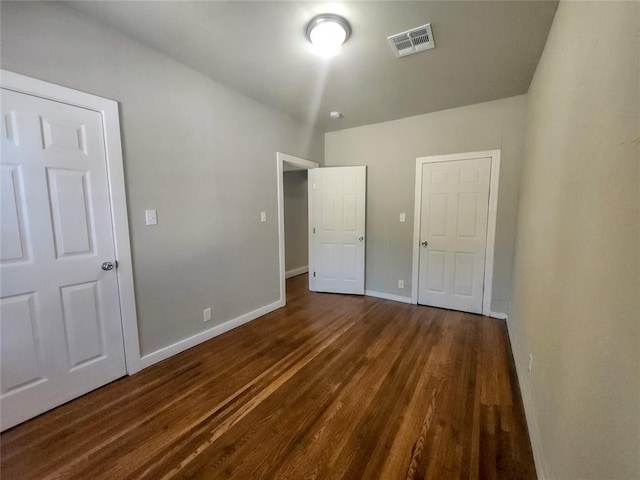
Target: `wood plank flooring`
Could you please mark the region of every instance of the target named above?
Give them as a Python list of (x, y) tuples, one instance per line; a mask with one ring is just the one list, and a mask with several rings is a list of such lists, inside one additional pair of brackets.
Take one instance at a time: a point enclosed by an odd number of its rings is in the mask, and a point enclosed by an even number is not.
[(533, 459), (504, 322), (479, 316), (364, 297), (308, 293), (306, 274), (287, 281), (288, 306), (133, 375), (117, 381), (1, 434), (1, 473), (3, 479), (185, 479), (409, 479), (536, 479)]

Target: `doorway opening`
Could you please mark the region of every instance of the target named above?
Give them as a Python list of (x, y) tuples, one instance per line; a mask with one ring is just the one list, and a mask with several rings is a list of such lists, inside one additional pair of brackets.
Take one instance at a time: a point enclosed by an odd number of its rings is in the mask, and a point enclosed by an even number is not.
[(286, 279), (296, 275), (308, 272), (309, 241), (308, 182), (308, 170), (318, 168), (319, 164), (305, 159), (278, 152), (277, 157), (278, 220), (279, 244), (280, 300), (283, 307), (286, 303)]

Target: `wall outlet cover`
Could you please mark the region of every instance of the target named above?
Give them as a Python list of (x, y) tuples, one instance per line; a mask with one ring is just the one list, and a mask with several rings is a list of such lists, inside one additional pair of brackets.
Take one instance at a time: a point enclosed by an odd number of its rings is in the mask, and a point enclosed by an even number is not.
[(146, 225), (148, 226), (157, 225), (157, 214), (156, 210), (145, 210), (145, 215)]

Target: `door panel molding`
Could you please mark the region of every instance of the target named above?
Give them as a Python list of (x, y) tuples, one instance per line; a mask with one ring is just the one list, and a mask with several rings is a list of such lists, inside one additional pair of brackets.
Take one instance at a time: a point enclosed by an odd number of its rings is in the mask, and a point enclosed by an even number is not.
[(418, 304), (418, 295), (420, 239), (420, 233), (422, 209), (423, 164), (445, 162), (483, 158), (491, 158), (489, 193), (489, 206), (487, 224), (487, 233), (484, 276), (484, 286), (482, 306), (482, 314), (488, 316), (497, 316), (491, 312), (492, 284), (493, 278), (495, 239), (495, 232), (497, 216), (497, 205), (499, 181), (501, 150), (492, 150), (423, 157), (417, 157), (416, 162), (414, 217), (413, 251), (412, 272), (412, 286), (411, 303)]
[[(119, 306), (123, 332), (126, 370), (129, 375), (141, 370), (138, 330), (135, 301), (130, 241), (126, 200), (118, 105), (115, 101), (4, 70), (0, 70), (0, 86), (4, 89), (62, 103), (94, 111), (100, 114), (102, 121), (102, 131), (104, 139), (110, 205), (116, 256), (118, 264), (116, 275), (120, 302)], [(78, 151), (82, 153), (81, 143)]]

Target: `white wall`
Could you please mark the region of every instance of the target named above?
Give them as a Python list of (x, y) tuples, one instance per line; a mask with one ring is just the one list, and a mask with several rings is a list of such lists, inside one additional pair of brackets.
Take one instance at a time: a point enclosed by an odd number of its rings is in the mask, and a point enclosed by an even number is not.
[[(276, 175), (276, 151), (322, 161), (322, 136), (288, 117), (246, 97), (58, 3), (2, 2), (1, 49), (2, 68), (118, 101), (120, 106), (137, 306), (142, 354), (147, 354), (279, 299)], [(144, 227), (144, 209), (157, 208), (159, 226)], [(213, 307), (213, 321), (204, 325), (202, 318), (204, 307)], [(260, 211), (267, 211), (269, 222), (260, 224)]]
[[(543, 478), (565, 480), (640, 479), (640, 8), (638, 2), (561, 2), (527, 97), (527, 123), (515, 257), (513, 306), (508, 322), (537, 461)], [(533, 355), (532, 376), (527, 375), (528, 353)]]
[[(417, 157), (444, 154), (496, 149), (502, 149), (495, 252), (492, 311), (507, 312), (511, 293), (511, 276), (520, 168), (520, 154), (524, 128), (525, 96), (518, 96), (505, 99), (387, 122), (333, 132), (325, 134), (325, 166), (356, 165), (367, 165), (367, 221), (366, 288), (375, 291), (410, 297), (411, 287), (415, 166)], [(407, 214), (406, 223), (398, 223), (401, 211)], [(398, 279), (405, 280), (405, 289), (397, 289)]]
[(294, 171), (285, 171), (283, 180), (284, 200), (285, 244), (285, 270), (289, 271), (308, 266), (308, 170), (296, 170)]

